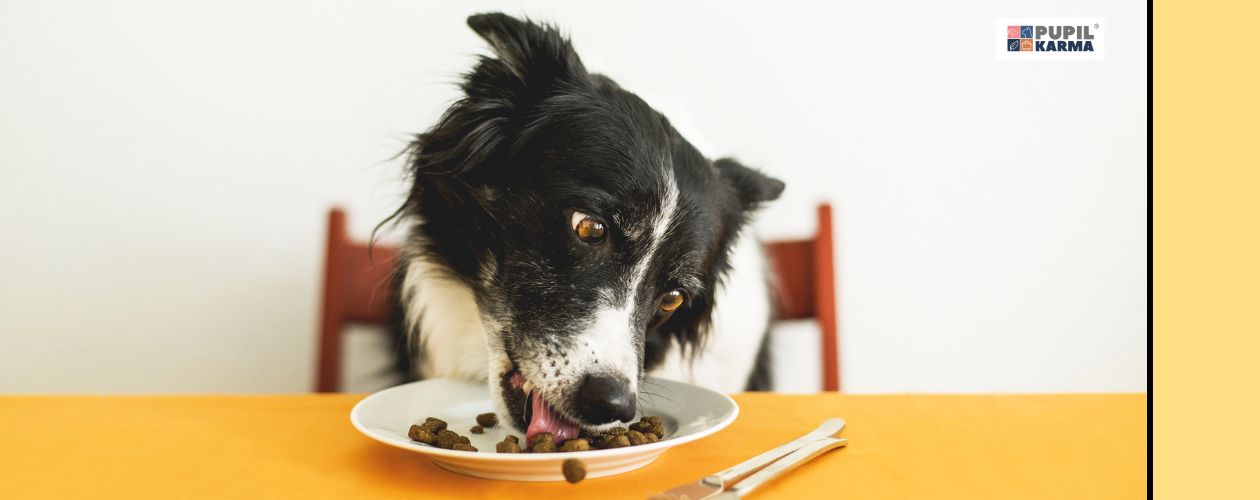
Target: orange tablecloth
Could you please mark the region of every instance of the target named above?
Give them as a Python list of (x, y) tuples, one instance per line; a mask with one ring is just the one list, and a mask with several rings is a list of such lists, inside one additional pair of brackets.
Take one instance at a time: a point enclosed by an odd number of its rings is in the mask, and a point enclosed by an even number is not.
[(946, 396), (910, 395), (887, 396), (742, 394), (736, 397), (742, 413), (729, 428), (716, 435), (668, 451), (653, 464), (634, 472), (577, 484), (501, 482), (463, 477), (437, 468), (423, 456), (372, 441), (351, 428), (347, 414), (360, 395), (91, 397), (31, 396), (0, 397), (0, 498), (445, 498), (534, 496), (543, 497), (638, 498), (726, 467), (813, 429), (824, 418), (838, 415), (848, 421), (849, 446), (824, 456), (754, 493), (753, 498), (1141, 498), (1146, 493), (1146, 395)]

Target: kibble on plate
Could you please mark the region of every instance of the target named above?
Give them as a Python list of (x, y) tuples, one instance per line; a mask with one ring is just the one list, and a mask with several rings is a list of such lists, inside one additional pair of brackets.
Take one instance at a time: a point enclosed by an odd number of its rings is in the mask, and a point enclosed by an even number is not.
[(645, 417), (638, 422), (634, 423), (629, 426), (629, 431), (637, 431), (644, 434), (653, 433), (659, 438), (663, 437), (664, 433), (663, 425), (659, 419), (659, 417)]
[(630, 430), (632, 431), (627, 432), (626, 436), (631, 446), (635, 446), (645, 444), (648, 442), (644, 434), (638, 431)]
[(560, 452), (587, 451), (591, 449), (589, 442), (585, 439), (581, 438), (573, 438), (564, 442), (559, 449)]
[(461, 442), (460, 437), (457, 433), (449, 430), (443, 430), (438, 433), (436, 438), (435, 445), (440, 448), (447, 449), (453, 449), (455, 444)]
[(409, 430), (408, 435), (410, 439), (427, 444), (431, 445), (435, 442), (436, 438), (435, 434), (427, 430), (422, 425), (412, 425)]
[(630, 446), (631, 444), (628, 438), (625, 434), (620, 434), (608, 439), (604, 441), (605, 448), (618, 448)]
[[(540, 453), (569, 452), (619, 448), (654, 443), (664, 438), (664, 427), (660, 417), (646, 416), (627, 427), (615, 427), (599, 432), (583, 430), (579, 436), (557, 444), (552, 433), (543, 432), (533, 435), (523, 446), (517, 436), (507, 435), (502, 442), (496, 443), (495, 450), (499, 453)], [(429, 416), (423, 423), (411, 426), (407, 434), (412, 440), (445, 449), (465, 451), (477, 451), (468, 437), (460, 435), (449, 429), (445, 421)], [(493, 412), (476, 416), (478, 424), (469, 430), (474, 434), (484, 434), (485, 428), (496, 426), (499, 420)]]
[(410, 426), (408, 433), (409, 438), (415, 441), (445, 449), (465, 451), (478, 451), (471, 443), (469, 438), (458, 434), (448, 429), (446, 422), (429, 416), (424, 423)]
[(498, 421), (497, 415), (494, 413), (486, 413), (477, 415), (476, 421), (480, 427), (487, 428), (493, 427), (497, 425)]
[(552, 433), (548, 432), (542, 432), (529, 437), (527, 441), (530, 446), (537, 444), (544, 441), (554, 441), (554, 437)]
[(496, 444), (496, 452), (501, 453), (521, 453), (522, 449), (519, 445), (517, 437), (509, 434), (504, 441)]
[(555, 452), (557, 448), (554, 442), (554, 436), (548, 432), (543, 432), (534, 435), (528, 439), (528, 450), (533, 453), (548, 453)]
[(562, 464), (562, 472), (566, 480), (571, 483), (575, 484), (583, 480), (586, 475), (586, 468), (584, 462), (579, 459), (571, 458), (565, 460)]
[(448, 424), (444, 421), (433, 417), (428, 417), (424, 423), (420, 424), (421, 428), (435, 435), (441, 431), (446, 430)]

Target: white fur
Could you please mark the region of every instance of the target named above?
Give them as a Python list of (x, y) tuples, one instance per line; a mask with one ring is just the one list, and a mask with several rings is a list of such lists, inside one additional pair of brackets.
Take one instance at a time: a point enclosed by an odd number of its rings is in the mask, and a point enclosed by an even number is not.
[(402, 286), (402, 297), (406, 306), (406, 321), (409, 332), (419, 331), (419, 341), (426, 356), (420, 363), (420, 375), (425, 378), (451, 377), (483, 382), (487, 378), (488, 348), (487, 337), (472, 290), (453, 276), (446, 267), (423, 256), (414, 256), (408, 263)]
[(755, 364), (757, 355), (771, 314), (764, 258), (759, 240), (747, 233), (752, 230), (748, 227), (735, 243), (731, 251), (732, 268), (716, 291), (709, 336), (703, 349), (692, 364), (682, 356), (677, 345), (672, 346), (662, 365), (650, 373), (655, 376), (692, 383), (722, 392), (730, 393), (743, 391)]
[(619, 375), (631, 384), (631, 389), (637, 389), (638, 362), (637, 348), (633, 343), (633, 337), (630, 307), (602, 308), (596, 313), (591, 327), (580, 334), (572, 348), (564, 355), (570, 363), (564, 366), (558, 366), (561, 382), (572, 383), (578, 381), (587, 373), (600, 372)]
[[(634, 344), (633, 312), (637, 306), (636, 301), (637, 291), (644, 280), (660, 246), (673, 223), (678, 206), (679, 192), (672, 170), (665, 168), (664, 173), (664, 187), (657, 215), (645, 226), (651, 229), (649, 234), (638, 236), (648, 238), (648, 247), (632, 270), (627, 288), (628, 297), (625, 303), (618, 306), (603, 306), (595, 313), (591, 326), (579, 335), (573, 348), (567, 354), (568, 364), (554, 367), (544, 367), (560, 374), (556, 383), (574, 383), (590, 372), (616, 373), (629, 383), (632, 393), (638, 389), (638, 367), (641, 362), (637, 354), (642, 346)], [(601, 303), (608, 304), (613, 303), (611, 290), (602, 291)]]

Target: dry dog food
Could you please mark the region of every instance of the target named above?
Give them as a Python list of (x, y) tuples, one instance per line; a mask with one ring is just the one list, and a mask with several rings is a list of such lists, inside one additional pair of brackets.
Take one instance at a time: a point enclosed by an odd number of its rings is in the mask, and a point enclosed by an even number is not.
[(409, 439), (445, 449), (468, 451), (478, 451), (471, 444), (468, 437), (461, 436), (447, 428), (447, 422), (429, 416), (424, 423), (411, 426), (408, 433)]
[(477, 415), (476, 421), (480, 427), (487, 428), (493, 427), (497, 425), (498, 421), (497, 415), (494, 413), (486, 413)]
[(556, 448), (553, 435), (547, 432), (543, 432), (535, 435), (528, 439), (529, 450), (534, 453), (544, 453), (555, 452)]
[(517, 437), (512, 435), (507, 435), (504, 441), (496, 444), (496, 452), (501, 453), (521, 453), (522, 451)]
[[(610, 449), (654, 443), (662, 439), (665, 433), (664, 426), (659, 416), (644, 416), (640, 421), (630, 424), (628, 428), (616, 427), (600, 432), (582, 431), (578, 437), (556, 444), (553, 434), (544, 432), (534, 435), (523, 447), (518, 436), (507, 435), (503, 441), (496, 444), (495, 448), (497, 453), (541, 453), (566, 452)], [(411, 426), (408, 433), (409, 439), (445, 449), (468, 451), (478, 451), (471, 444), (469, 438), (449, 430), (447, 422), (429, 416), (424, 423)], [(493, 412), (476, 416), (478, 425), (469, 429), (472, 434), (484, 434), (485, 428), (497, 426), (498, 420)], [(578, 480), (585, 476), (584, 464), (577, 462), (583, 472)]]
[(591, 449), (588, 440), (581, 438), (573, 438), (575, 439), (570, 439), (564, 442), (559, 449), (560, 452), (587, 451)]
[(571, 458), (565, 460), (562, 464), (562, 472), (566, 480), (571, 483), (575, 484), (583, 480), (586, 475), (586, 468), (584, 462), (575, 458)]
[(637, 431), (644, 434), (653, 433), (659, 438), (664, 436), (664, 427), (659, 417), (652, 416), (650, 417), (643, 417), (640, 421), (629, 426), (629, 431)]

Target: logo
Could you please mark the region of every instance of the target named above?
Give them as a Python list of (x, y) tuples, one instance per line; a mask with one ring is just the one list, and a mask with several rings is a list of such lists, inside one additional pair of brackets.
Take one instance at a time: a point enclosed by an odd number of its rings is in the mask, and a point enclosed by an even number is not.
[(1035, 19), (998, 19), (994, 29), (998, 38), (997, 58), (1004, 60), (1037, 59), (1103, 59), (1103, 20), (1099, 18), (1037, 18)]

